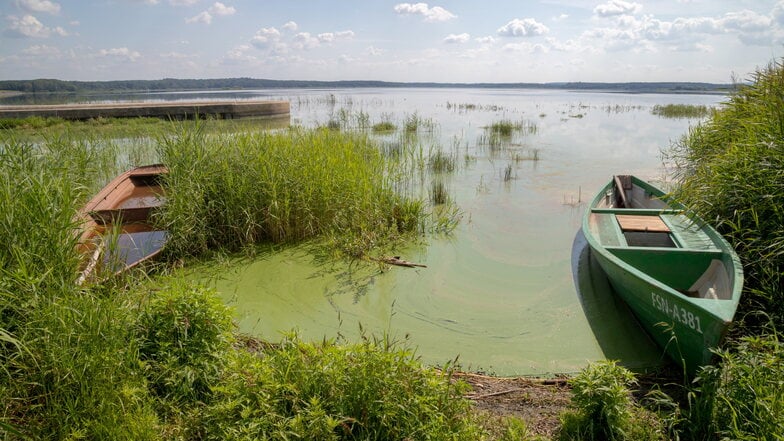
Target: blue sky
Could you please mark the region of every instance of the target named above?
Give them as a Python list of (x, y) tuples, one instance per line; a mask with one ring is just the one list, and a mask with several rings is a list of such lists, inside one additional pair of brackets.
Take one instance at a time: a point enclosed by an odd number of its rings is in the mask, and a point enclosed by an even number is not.
[(644, 81), (689, 81), (730, 82), (734, 76), (739, 80), (784, 54), (784, 0), (675, 0), (671, 1), (595, 0), (484, 1), (467, 0), (420, 3), (355, 0), (0, 0), (0, 79), (56, 78), (70, 80), (249, 77), (274, 79), (469, 82)]

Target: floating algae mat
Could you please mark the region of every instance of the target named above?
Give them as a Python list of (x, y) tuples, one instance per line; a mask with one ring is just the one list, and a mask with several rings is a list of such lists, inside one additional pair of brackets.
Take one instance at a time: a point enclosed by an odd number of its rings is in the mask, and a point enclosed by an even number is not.
[[(614, 173), (633, 173), (654, 180), (664, 175), (659, 152), (686, 131), (693, 121), (662, 119), (651, 114), (651, 106), (662, 103), (714, 104), (722, 97), (477, 90), (426, 90), (333, 91), (328, 100), (321, 101), (311, 91), (292, 99), (292, 119), (306, 126), (324, 124), (336, 116), (362, 111), (372, 123), (394, 115), (418, 114), (420, 119), (435, 121), (435, 129), (420, 137), (423, 145), (438, 145), (458, 160), (456, 170), (439, 176), (464, 215), (458, 229), (448, 237), (428, 237), (424, 245), (394, 251), (405, 260), (428, 265), (424, 268), (388, 267), (374, 263), (318, 260), (306, 245), (263, 250), (254, 258), (217, 261), (189, 270), (194, 278), (215, 286), (225, 301), (236, 309), (240, 330), (276, 342), (283, 332), (295, 330), (305, 339), (341, 338), (355, 342), (363, 333), (409, 341), (426, 364), (440, 365), (456, 358), (463, 368), (506, 376), (576, 373), (590, 361), (613, 358), (634, 369), (655, 366), (662, 362), (661, 352), (650, 342), (621, 302), (617, 301), (578, 234), (585, 201)], [(530, 122), (536, 129), (499, 147), (485, 136), (487, 127), (500, 119)], [(427, 183), (421, 192), (427, 200)]]

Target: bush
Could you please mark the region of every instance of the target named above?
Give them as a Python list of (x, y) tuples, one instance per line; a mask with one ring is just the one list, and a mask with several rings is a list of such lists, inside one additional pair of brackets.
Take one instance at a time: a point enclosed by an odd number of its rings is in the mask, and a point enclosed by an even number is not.
[(210, 392), (210, 388), (221, 376), (225, 360), (233, 342), (233, 326), (231, 310), (225, 306), (213, 291), (188, 285), (183, 282), (174, 280), (167, 287), (156, 293), (138, 319), (137, 326), (140, 342), (140, 359), (147, 363), (146, 372), (152, 387), (157, 395), (173, 403), (188, 403), (205, 399)]
[(207, 412), (203, 425), (208, 439), (220, 440), (291, 439), (337, 439), (356, 440), (425, 439), (473, 440), (482, 436), (481, 430), (468, 416), (470, 404), (460, 396), (467, 386), (463, 383), (450, 381), (450, 370), (443, 372), (423, 368), (409, 350), (399, 348), (385, 340), (370, 340), (362, 344), (343, 346), (330, 342), (311, 344), (301, 342), (295, 335), (282, 342), (280, 347), (263, 355), (254, 355), (243, 352), (234, 353)]
[(575, 412), (566, 412), (562, 417), (561, 440), (629, 440), (662, 439), (660, 423), (653, 415), (638, 406), (633, 400), (629, 386), (636, 384), (636, 379), (630, 371), (613, 361), (608, 360), (591, 364), (570, 380), (573, 395), (572, 402), (575, 408)]
[(705, 439), (707, 435), (722, 439), (752, 440), (779, 439), (784, 430), (784, 395), (781, 388), (784, 383), (784, 347), (775, 335), (744, 338), (737, 347), (730, 351), (720, 351), (721, 365), (703, 368), (697, 380), (699, 394), (693, 403), (686, 432), (694, 439)]

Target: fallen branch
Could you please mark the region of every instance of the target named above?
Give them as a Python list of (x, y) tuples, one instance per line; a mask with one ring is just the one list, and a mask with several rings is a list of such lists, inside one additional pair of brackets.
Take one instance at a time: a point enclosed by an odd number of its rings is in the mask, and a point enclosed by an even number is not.
[(400, 256), (394, 256), (392, 257), (385, 257), (372, 259), (379, 262), (386, 263), (386, 264), (400, 266), (413, 268), (414, 267), (422, 267), (426, 269), (427, 265), (415, 263), (400, 259)]

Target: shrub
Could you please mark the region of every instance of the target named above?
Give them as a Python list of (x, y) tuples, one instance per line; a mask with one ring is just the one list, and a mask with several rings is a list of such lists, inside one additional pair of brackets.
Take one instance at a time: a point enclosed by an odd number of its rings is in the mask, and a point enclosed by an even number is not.
[(276, 350), (260, 355), (236, 352), (215, 393), (213, 403), (207, 410), (204, 425), (207, 439), (251, 440), (256, 439), (343, 439), (350, 440), (426, 439), (473, 440), (481, 436), (481, 429), (468, 418), (470, 404), (460, 396), (467, 386), (463, 383), (450, 381), (450, 369), (443, 372), (423, 368), (410, 351), (384, 340), (369, 340), (362, 344), (340, 346), (332, 342), (310, 344), (301, 342), (296, 336), (291, 336)]
[(657, 418), (634, 402), (629, 386), (636, 384), (636, 379), (630, 371), (613, 361), (608, 360), (591, 364), (570, 380), (573, 395), (572, 402), (575, 408), (575, 412), (567, 412), (562, 415), (562, 425), (560, 438), (566, 440), (627, 440), (662, 439), (661, 424)]
[(715, 435), (716, 438), (746, 440), (778, 439), (784, 431), (784, 395), (781, 388), (784, 383), (784, 347), (775, 335), (757, 337), (745, 337), (732, 351), (720, 351), (721, 365), (703, 368), (696, 381), (698, 385), (696, 398), (692, 402), (686, 432), (694, 439), (703, 439), (708, 435)]
[(147, 362), (147, 375), (153, 389), (157, 395), (175, 403), (186, 403), (204, 399), (210, 392), (210, 388), (221, 375), (227, 354), (231, 347), (233, 326), (231, 310), (225, 306), (213, 291), (203, 288), (190, 286), (176, 279), (171, 285), (155, 293), (138, 320), (137, 327), (140, 340), (140, 359)]

